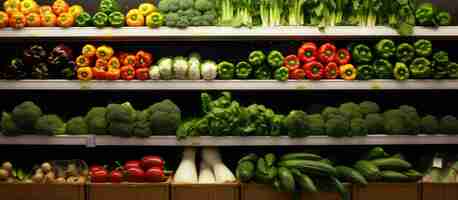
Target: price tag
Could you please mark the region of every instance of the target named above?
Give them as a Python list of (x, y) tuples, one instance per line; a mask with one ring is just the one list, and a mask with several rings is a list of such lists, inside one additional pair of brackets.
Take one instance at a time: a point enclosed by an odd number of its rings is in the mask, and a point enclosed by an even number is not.
[(309, 88), (308, 84), (304, 83), (302, 84), (297, 86), (296, 89), (297, 90), (307, 90)]
[(380, 83), (376, 82), (371, 82), (371, 85), (370, 86), (372, 90), (378, 90), (382, 89), (382, 85)]
[(442, 158), (436, 158), (438, 157), (434, 158), (433, 162), (433, 166), (434, 168), (438, 168), (441, 169), (443, 164)]
[(80, 90), (87, 90), (91, 89), (91, 81), (88, 80), (88, 81), (81, 80), (80, 83)]

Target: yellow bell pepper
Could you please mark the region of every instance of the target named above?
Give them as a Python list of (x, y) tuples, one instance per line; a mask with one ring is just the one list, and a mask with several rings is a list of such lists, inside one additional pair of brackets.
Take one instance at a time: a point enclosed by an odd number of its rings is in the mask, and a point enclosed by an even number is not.
[(38, 4), (33, 0), (23, 0), (20, 5), (20, 11), (25, 15), (29, 14), (30, 13), (39, 13), (40, 8)]
[(75, 18), (69, 13), (61, 13), (57, 18), (57, 25), (60, 27), (69, 27), (73, 26)]
[(80, 80), (91, 80), (93, 76), (93, 73), (91, 67), (80, 67), (79, 69), (78, 67), (77, 74), (77, 78)]
[(55, 27), (56, 25), (57, 20), (57, 16), (52, 12), (46, 12), (42, 14), (41, 15), (41, 25), (45, 27)]
[(40, 14), (42, 15), (46, 13), (50, 12), (54, 14), (51, 6), (49, 5), (42, 5), (44, 6), (40, 6)]
[(355, 67), (351, 64), (345, 64), (347, 65), (342, 65), (340, 68), (341, 77), (345, 80), (355, 80), (357, 76), (357, 71)]
[(25, 16), (26, 18), (26, 26), (31, 27), (40, 27), (41, 25), (41, 16), (37, 13), (30, 13)]
[(9, 22), (9, 17), (7, 13), (2, 11), (0, 11), (0, 28), (7, 27)]
[(143, 16), (146, 16), (152, 13), (152, 12), (156, 12), (157, 10), (157, 9), (154, 4), (148, 3), (143, 3), (139, 5), (138, 9)]
[(91, 58), (95, 56), (96, 54), (96, 48), (95, 46), (90, 44), (86, 44), (82, 49), (82, 55), (88, 58)]
[(78, 5), (74, 5), (69, 8), (69, 13), (73, 15), (74, 17), (75, 18), (79, 16), (84, 10), (82, 6)]
[(114, 51), (113, 48), (110, 47), (105, 45), (101, 45), (103, 46), (98, 47), (96, 51), (96, 54), (97, 58), (102, 59), (108, 60), (114, 55)]
[(126, 23), (128, 26), (135, 27), (140, 26), (144, 26), (144, 24), (145, 20), (143, 15), (142, 15), (138, 9), (131, 9), (128, 13), (126, 17)]
[(16, 12), (20, 12), (21, 2), (20, 0), (8, 0), (3, 3), (3, 7), (6, 13), (7, 12), (8, 14), (12, 14)]

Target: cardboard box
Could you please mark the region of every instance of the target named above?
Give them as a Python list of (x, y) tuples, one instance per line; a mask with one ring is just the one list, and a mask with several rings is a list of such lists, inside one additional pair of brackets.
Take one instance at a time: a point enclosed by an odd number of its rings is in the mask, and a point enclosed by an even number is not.
[(211, 184), (180, 184), (172, 183), (171, 188), (171, 194), (172, 200), (188, 200), (192, 199), (199, 200), (240, 200), (240, 183)]
[[(275, 191), (273, 187), (270, 185), (250, 183), (242, 183), (242, 194), (241, 200), (252, 200), (256, 199), (269, 200), (291, 200), (293, 194), (288, 192), (279, 192)], [(301, 193), (301, 200), (341, 200), (341, 196), (337, 193), (331, 192), (320, 192), (316, 193)], [(349, 192), (351, 192), (351, 186), (348, 184), (346, 184)]]
[(87, 200), (144, 200), (169, 200), (170, 196), (170, 178), (168, 181), (160, 183), (121, 183), (117, 184), (107, 183), (91, 183), (87, 185), (88, 198)]
[(456, 183), (422, 183), (422, 200), (458, 200), (458, 184)]
[(420, 196), (420, 187), (418, 183), (369, 183), (366, 187), (357, 185), (353, 186), (352, 200), (419, 200)]
[(85, 200), (85, 186), (77, 184), (46, 184), (24, 183), (0, 183), (0, 195), (2, 200), (65, 200)]

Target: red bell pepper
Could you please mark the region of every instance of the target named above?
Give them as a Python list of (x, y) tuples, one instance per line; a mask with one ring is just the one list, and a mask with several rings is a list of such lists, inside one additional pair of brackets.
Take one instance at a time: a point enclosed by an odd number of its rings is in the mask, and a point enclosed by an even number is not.
[(290, 55), (286, 57), (285, 56), (284, 63), (283, 65), (290, 71), (300, 68), (300, 62), (299, 58), (295, 55)]
[(131, 168), (141, 168), (141, 161), (137, 160), (130, 160), (132, 161), (127, 161), (124, 166), (124, 169), (127, 170)]
[(102, 58), (100, 58), (96, 60), (95, 65), (96, 68), (101, 68), (105, 70), (109, 69), (108, 68), (108, 61)]
[(153, 167), (149, 169), (145, 172), (145, 180), (148, 182), (159, 182), (163, 180), (164, 176), (164, 172), (162, 168), (158, 167)]
[(315, 61), (317, 58), (317, 49), (318, 49), (315, 43), (309, 42), (305, 43), (298, 49), (298, 55), (299, 59), (303, 62), (308, 62)]
[(106, 72), (106, 79), (109, 80), (118, 80), (120, 77), (120, 70), (118, 69), (112, 69)]
[(149, 68), (153, 61), (153, 56), (152, 54), (141, 50), (142, 51), (138, 51), (136, 55), (136, 59), (137, 63), (136, 67), (139, 68)]
[(340, 48), (342, 49), (337, 50), (336, 59), (337, 64), (341, 65), (345, 65), (350, 63), (351, 58), (351, 54), (348, 49), (344, 48)]
[(163, 167), (165, 163), (163, 159), (161, 157), (157, 156), (144, 156), (142, 159), (142, 165), (144, 169), (148, 169), (154, 167), (158, 167), (163, 168)]
[(135, 77), (135, 69), (134, 67), (130, 65), (128, 65), (121, 67), (120, 71), (121, 77), (124, 80), (133, 80)]
[(319, 53), (319, 58), (321, 62), (326, 64), (330, 62), (333, 62), (336, 58), (336, 53), (337, 51), (336, 46), (330, 43), (326, 43), (321, 46), (318, 51)]
[(312, 61), (304, 65), (304, 69), (306, 77), (311, 80), (320, 80), (325, 74), (325, 68), (321, 63), (316, 61)]
[(105, 80), (106, 78), (106, 70), (104, 68), (100, 67), (93, 67), (92, 69), (93, 77), (97, 80)]
[(122, 172), (117, 170), (113, 170), (110, 174), (110, 179), (112, 183), (119, 183), (123, 181), (123, 174)]
[(289, 72), (289, 75), (290, 79), (301, 80), (303, 80), (305, 77), (305, 71), (303, 69), (299, 68), (294, 70), (293, 70)]
[(328, 79), (337, 79), (340, 73), (339, 67), (335, 62), (331, 62), (327, 64), (325, 68), (325, 77)]
[(91, 182), (98, 183), (103, 183), (108, 181), (109, 177), (107, 170), (103, 169), (101, 170), (100, 170), (92, 172), (91, 178)]
[(123, 63), (121, 64), (126, 65), (136, 66), (137, 62), (137, 57), (134, 55), (128, 55), (123, 59)]
[(137, 70), (136, 68), (135, 75), (138, 80), (148, 80), (149, 78), (149, 68), (138, 68)]
[(125, 52), (119, 52), (117, 56), (120, 61), (123, 62), (124, 62), (124, 60), (129, 54)]
[(130, 182), (144, 182), (145, 176), (145, 172), (140, 168), (131, 168), (126, 170), (127, 176), (127, 181)]

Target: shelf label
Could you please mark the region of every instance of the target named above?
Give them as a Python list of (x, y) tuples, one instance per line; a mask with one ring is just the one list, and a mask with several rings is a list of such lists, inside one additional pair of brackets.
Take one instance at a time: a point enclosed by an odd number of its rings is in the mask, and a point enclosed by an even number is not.
[(378, 82), (374, 82), (376, 81), (372, 82), (371, 81), (370, 88), (373, 90), (378, 90), (382, 89), (382, 85)]
[(442, 158), (435, 157), (433, 161), (433, 166), (434, 168), (438, 168), (441, 169), (443, 165)]
[(296, 86), (296, 90), (305, 90), (309, 89), (309, 84), (305, 83), (303, 83), (301, 84)]
[(80, 90), (87, 90), (91, 89), (91, 81), (89, 80), (85, 81), (81, 80), (80, 83)]

